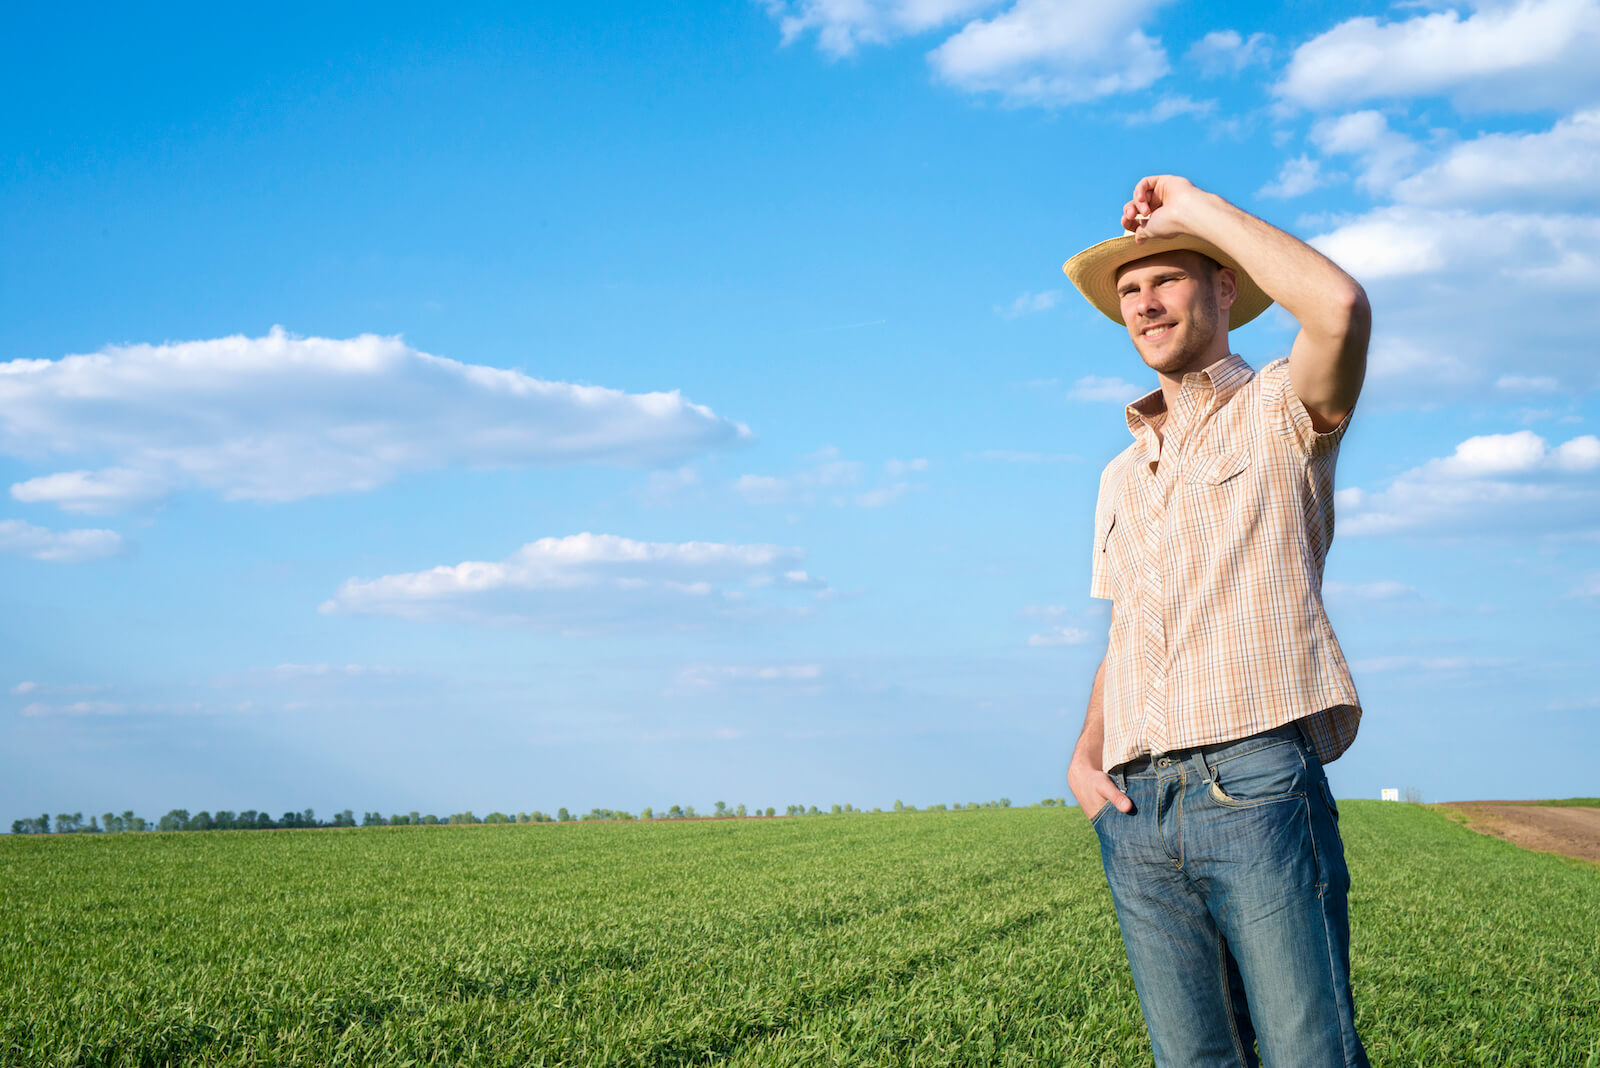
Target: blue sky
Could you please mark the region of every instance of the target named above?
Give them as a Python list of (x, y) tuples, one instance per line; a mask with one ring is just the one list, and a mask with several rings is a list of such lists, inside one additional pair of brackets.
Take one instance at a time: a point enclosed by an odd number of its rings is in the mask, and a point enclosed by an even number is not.
[[(1106, 608), (1087, 597), (1090, 527), (1099, 468), (1127, 442), (1120, 405), (1154, 384), (1122, 334), (1073, 294), (1059, 268), (1075, 250), (1115, 232), (1122, 201), (1143, 173), (1178, 172), (1312, 241), (1366, 283), (1376, 311), (1371, 374), (1339, 464), (1339, 534), (1328, 564), (1326, 597), (1367, 708), (1358, 743), (1329, 773), (1341, 797), (1412, 785), (1430, 799), (1592, 794), (1600, 710), (1592, 680), (1600, 589), (1600, 373), (1588, 310), (1599, 293), (1600, 3), (1572, 0), (1477, 5), (1088, 3), (1083, 0), (729, 0), (687, 5), (407, 5), (20, 13), (0, 64), (0, 580), (8, 591), (0, 653), (0, 814), (220, 808), (474, 811), (728, 803), (880, 806), (1066, 795), (1065, 763), (1105, 639)], [(1286, 353), (1294, 326), (1276, 311), (1234, 334), (1234, 348), (1257, 366)]]

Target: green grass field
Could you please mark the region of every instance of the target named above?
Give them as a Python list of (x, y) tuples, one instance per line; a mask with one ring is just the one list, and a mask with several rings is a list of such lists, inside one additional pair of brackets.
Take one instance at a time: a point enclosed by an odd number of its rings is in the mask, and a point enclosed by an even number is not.
[[(1150, 1060), (1092, 832), (1077, 809), (1060, 807), (676, 823), (7, 837), (0, 840), (0, 1061), (7, 1065), (1136, 1065)], [(1353, 873), (1354, 965), (1359, 1020), (1375, 1065), (1600, 1065), (1600, 866), (1517, 850), (1418, 805), (1344, 802), (1344, 832)]]

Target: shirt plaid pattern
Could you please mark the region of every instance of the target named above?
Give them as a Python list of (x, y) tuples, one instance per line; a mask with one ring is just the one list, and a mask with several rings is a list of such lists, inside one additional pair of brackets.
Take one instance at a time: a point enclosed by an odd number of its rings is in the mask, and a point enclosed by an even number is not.
[[(1135, 440), (1102, 473), (1096, 510), (1091, 595), (1114, 601), (1103, 683), (1104, 736), (1103, 767), (1108, 771), (1141, 755), (1235, 740), (1297, 720), (1323, 762), (1338, 758), (1354, 739), (1361, 714), (1352, 677), (1321, 603), (1322, 572), (1334, 528), (1333, 481), (1338, 445), (1349, 419), (1329, 433), (1317, 433), (1290, 383), (1286, 358), (1255, 372), (1236, 354), (1183, 378), (1174, 410), (1167, 413), (1160, 389), (1126, 407), (1127, 424)], [(1153, 428), (1165, 412), (1162, 441)]]

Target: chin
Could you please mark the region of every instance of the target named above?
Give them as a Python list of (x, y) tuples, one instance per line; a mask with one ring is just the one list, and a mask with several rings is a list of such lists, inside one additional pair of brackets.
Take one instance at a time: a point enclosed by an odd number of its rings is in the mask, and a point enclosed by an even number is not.
[(1163, 374), (1172, 374), (1187, 366), (1190, 360), (1190, 354), (1181, 351), (1177, 351), (1155, 354), (1148, 353), (1141, 349), (1137, 349), (1143, 362), (1153, 371)]

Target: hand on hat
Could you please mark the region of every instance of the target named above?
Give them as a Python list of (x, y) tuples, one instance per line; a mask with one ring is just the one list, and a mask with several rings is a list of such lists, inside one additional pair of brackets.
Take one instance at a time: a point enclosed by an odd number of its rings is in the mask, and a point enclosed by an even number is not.
[(1172, 175), (1158, 175), (1143, 177), (1135, 187), (1132, 199), (1125, 204), (1122, 214), (1122, 227), (1133, 234), (1137, 241), (1142, 242), (1149, 237), (1172, 237), (1189, 232), (1181, 220), (1185, 202), (1200, 191), (1187, 179)]

